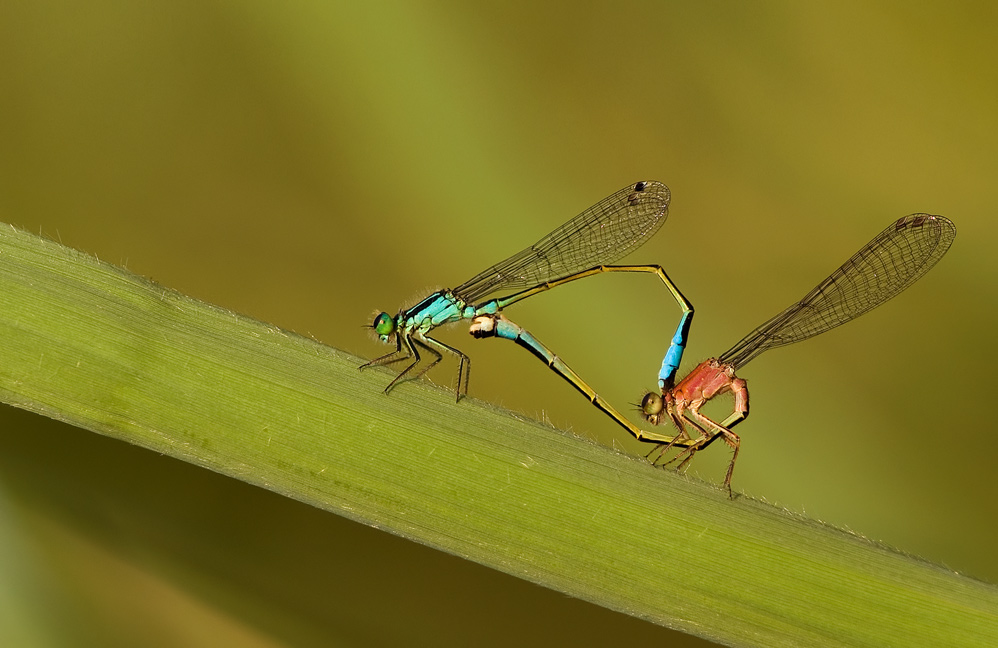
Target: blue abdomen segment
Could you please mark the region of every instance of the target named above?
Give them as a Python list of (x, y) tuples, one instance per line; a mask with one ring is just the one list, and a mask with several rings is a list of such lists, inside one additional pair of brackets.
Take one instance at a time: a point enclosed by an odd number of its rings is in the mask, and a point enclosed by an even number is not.
[(497, 318), (495, 326), (495, 336), (506, 339), (515, 341), (519, 338), (530, 342), (532, 347), (536, 349), (543, 348), (529, 333), (517, 325), (503, 318)]
[(491, 336), (497, 337), (513, 341), (528, 350), (541, 360), (554, 369), (574, 386), (585, 394), (590, 395), (591, 390), (582, 387), (584, 384), (578, 376), (526, 330), (503, 317), (493, 318), (494, 326), (491, 330)]
[(674, 384), (676, 374), (680, 365), (687, 341), (692, 318), (694, 311), (688, 311), (683, 314), (665, 357), (659, 375), (659, 386), (663, 389)]
[(500, 309), (499, 300), (491, 300), (477, 307), (471, 306), (465, 306), (463, 317), (469, 319), (482, 315), (494, 315), (499, 313)]

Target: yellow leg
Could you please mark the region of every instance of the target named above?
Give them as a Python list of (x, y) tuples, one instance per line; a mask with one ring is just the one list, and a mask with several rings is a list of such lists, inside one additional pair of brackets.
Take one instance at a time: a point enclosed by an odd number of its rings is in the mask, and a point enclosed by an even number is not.
[(629, 421), (604, 399), (597, 394), (579, 375), (531, 334), (502, 315), (485, 315), (475, 319), (470, 332), (476, 337), (497, 337), (511, 340), (530, 351), (587, 398), (592, 404), (607, 415), (638, 440), (663, 445), (686, 447), (686, 442), (679, 438), (643, 431)]

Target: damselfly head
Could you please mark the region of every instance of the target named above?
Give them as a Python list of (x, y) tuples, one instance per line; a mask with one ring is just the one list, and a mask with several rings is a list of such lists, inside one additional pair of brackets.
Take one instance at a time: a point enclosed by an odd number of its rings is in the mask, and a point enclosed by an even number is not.
[(665, 403), (661, 395), (657, 393), (648, 391), (642, 399), (640, 406), (641, 411), (646, 421), (653, 425), (658, 425), (662, 419), (662, 412), (665, 407)]
[(390, 339), (392, 334), (396, 333), (396, 322), (387, 312), (381, 312), (377, 314), (371, 327), (378, 336), (381, 341), (387, 343)]

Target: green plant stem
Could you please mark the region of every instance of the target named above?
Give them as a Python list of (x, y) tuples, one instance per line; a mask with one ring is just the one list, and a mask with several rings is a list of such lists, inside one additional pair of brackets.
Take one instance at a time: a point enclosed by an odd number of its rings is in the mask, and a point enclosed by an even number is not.
[(383, 370), (357, 371), (361, 360), (312, 340), (198, 301), (53, 242), (5, 225), (0, 230), (0, 400), (176, 457), (572, 595), (725, 644), (775, 646), (998, 645), (998, 589), (746, 497), (729, 502), (726, 492), (470, 399), (455, 404), (449, 391), (409, 382), (388, 398), (381, 392), (390, 374)]

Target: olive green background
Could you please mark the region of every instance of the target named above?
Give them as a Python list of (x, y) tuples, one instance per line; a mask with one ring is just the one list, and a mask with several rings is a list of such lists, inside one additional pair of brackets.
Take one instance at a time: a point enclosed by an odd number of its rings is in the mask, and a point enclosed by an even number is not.
[[(917, 285), (879, 310), (822, 337), (764, 355), (741, 371), (753, 395), (734, 489), (851, 530), (984, 580), (998, 582), (993, 377), (998, 284), (994, 187), (998, 176), (998, 12), (992, 4), (651, 2), (553, 3), (98, 2), (7, 2), (0, 7), (0, 218), (124, 266), (178, 290), (369, 358), (386, 350), (362, 328), (381, 308), (393, 313), (436, 288), (455, 285), (534, 240), (628, 182), (657, 178), (673, 189), (670, 220), (629, 262), (662, 264), (698, 310), (684, 368), (723, 350), (811, 288), (895, 218), (918, 211), (947, 215), (960, 230), (951, 252)], [(164, 457), (7, 407), (0, 414), (0, 641), (6, 645), (480, 645), (613, 644), (704, 645), (700, 641), (580, 602)], [(651, 276), (596, 276), (513, 307), (508, 314), (552, 347), (614, 404), (629, 410), (654, 380), (680, 312)], [(472, 395), (634, 452), (641, 449), (527, 353), (499, 340), (474, 341), (457, 325), (439, 335), (473, 357)], [(695, 461), (689, 475), (720, 483), (728, 453), (716, 447)], [(455, 366), (445, 363), (429, 377), (449, 390)], [(697, 548), (662, 546), (663, 561)], [(723, 417), (729, 401), (708, 410)]]

